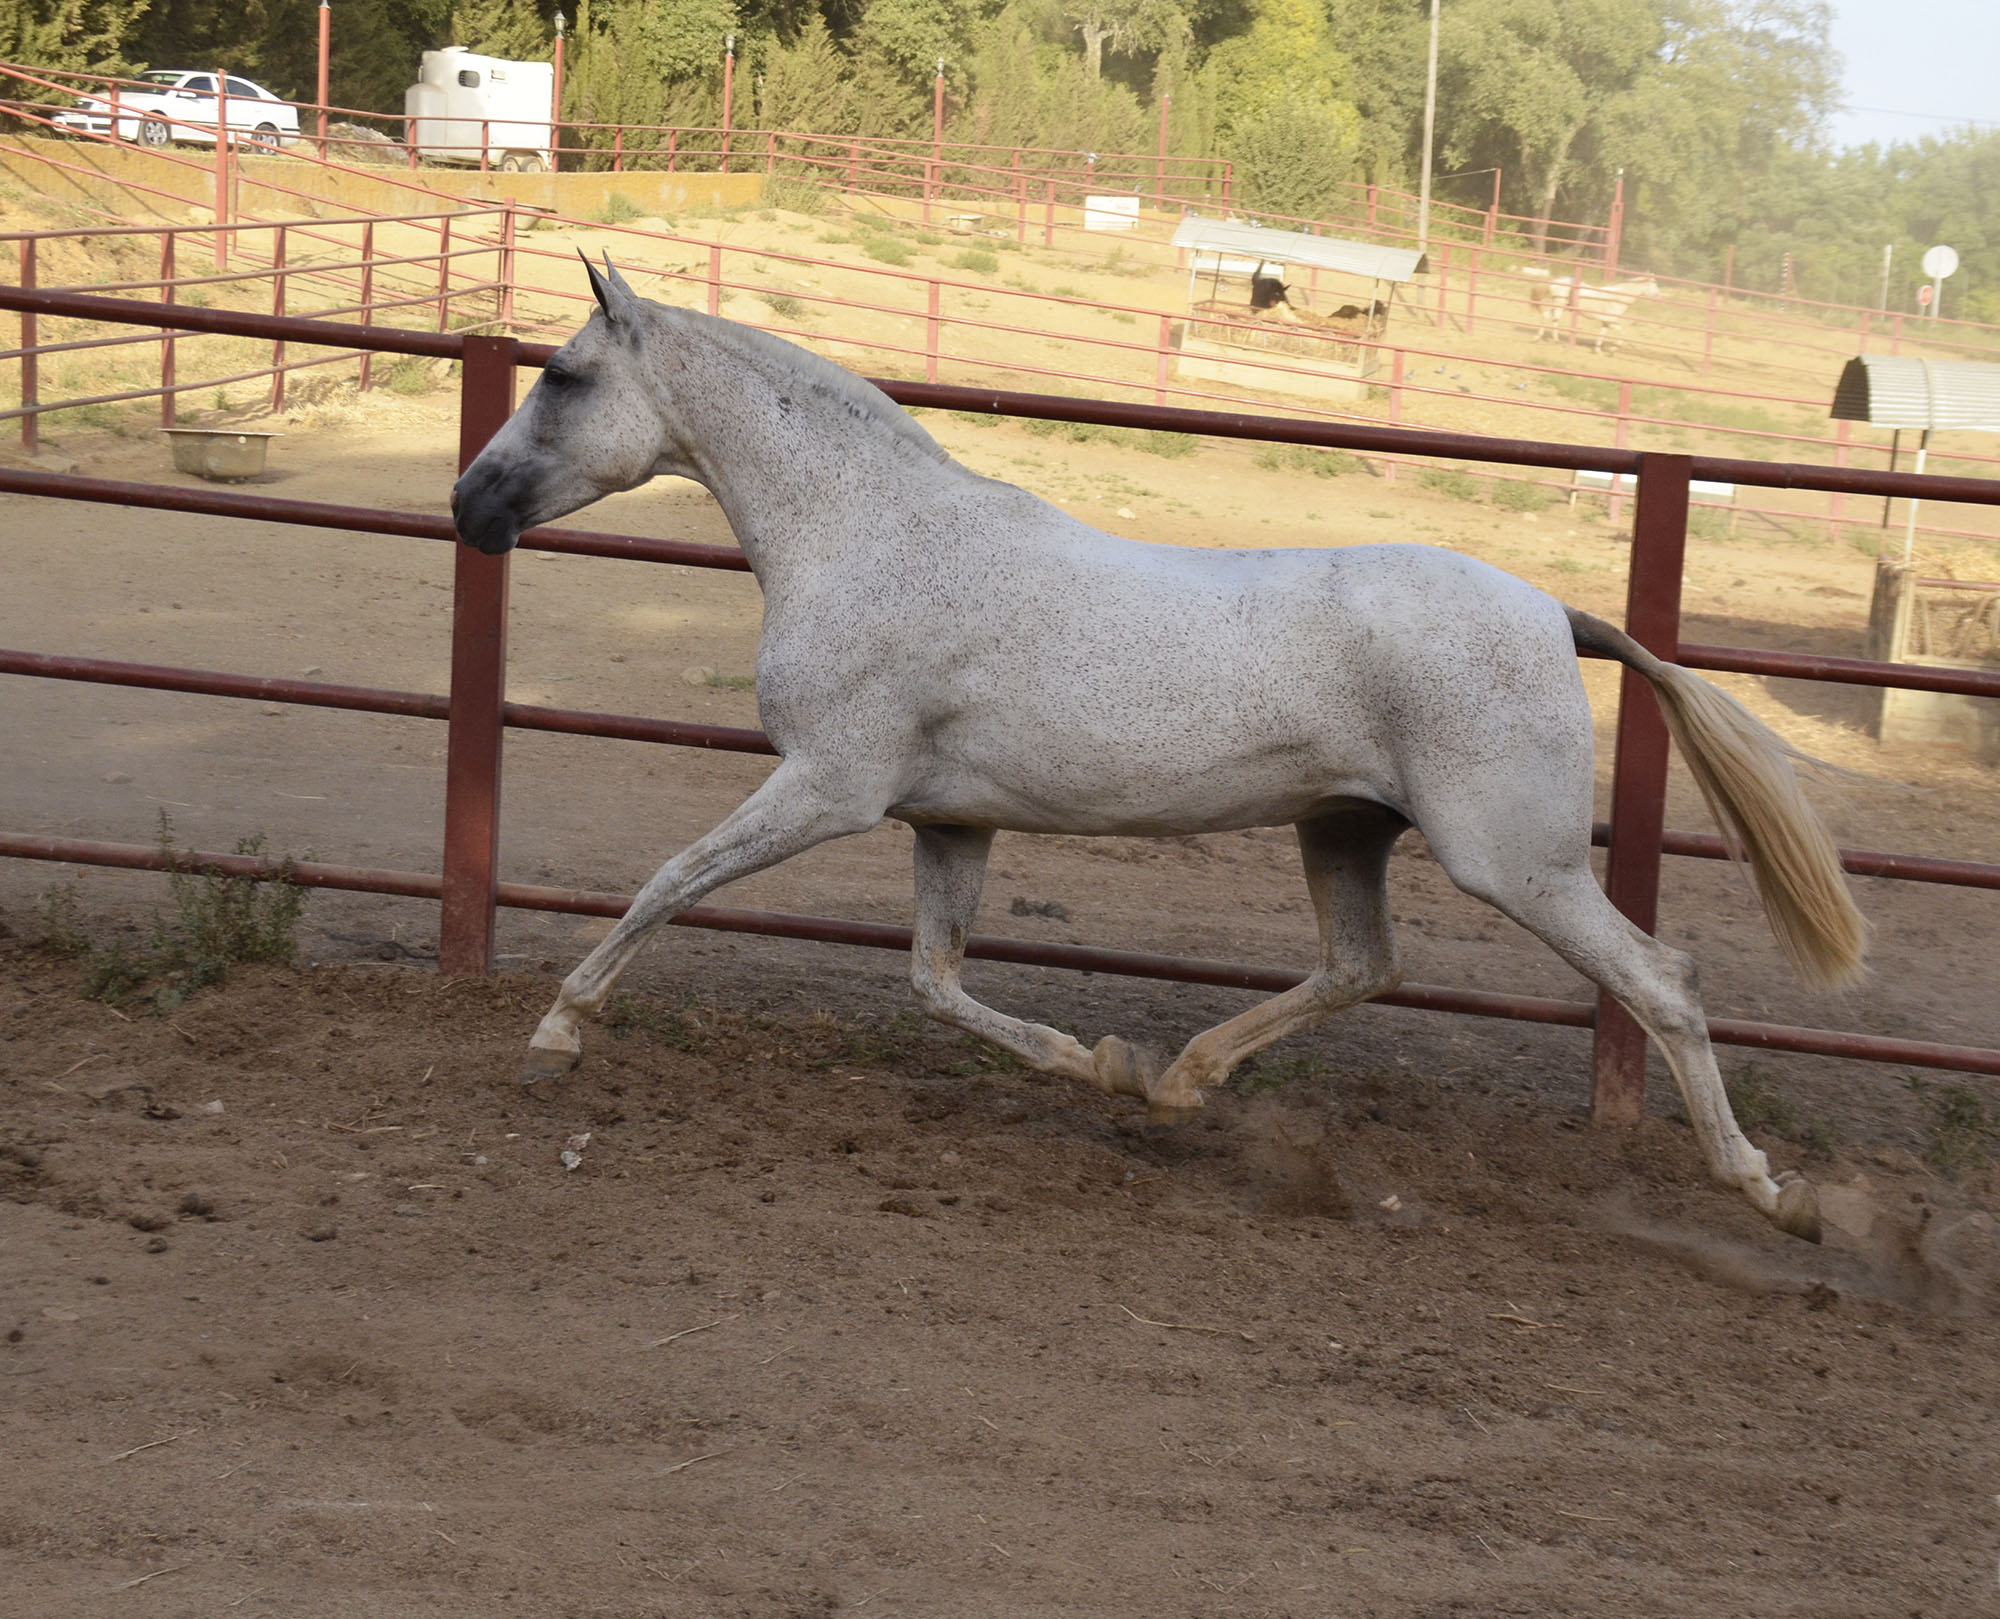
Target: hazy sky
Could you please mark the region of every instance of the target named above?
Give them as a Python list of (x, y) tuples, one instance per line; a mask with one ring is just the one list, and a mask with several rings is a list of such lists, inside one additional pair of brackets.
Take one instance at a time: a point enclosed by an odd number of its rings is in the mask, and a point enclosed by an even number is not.
[(2000, 129), (2000, 0), (1833, 0), (1836, 14), (1832, 39), (1844, 59), (1844, 98), (1849, 108), (1835, 116), (1830, 130), (1837, 145), (1912, 139), (1972, 121)]

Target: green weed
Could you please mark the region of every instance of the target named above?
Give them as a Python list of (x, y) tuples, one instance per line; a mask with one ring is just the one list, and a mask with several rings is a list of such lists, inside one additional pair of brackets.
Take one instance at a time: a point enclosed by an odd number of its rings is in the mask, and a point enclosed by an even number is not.
[(1480, 498), (1480, 481), (1461, 468), (1435, 467), (1422, 468), (1417, 475), (1417, 481), (1421, 486), (1454, 500), (1474, 502)]
[(828, 204), (825, 195), (820, 188), (803, 179), (790, 176), (775, 176), (766, 181), (763, 200), (771, 207), (796, 214), (817, 215), (824, 213)]
[[(169, 1015), (200, 989), (223, 981), (230, 966), (239, 963), (287, 963), (295, 959), (297, 930), (309, 894), (290, 879), (294, 864), (287, 858), (271, 880), (231, 875), (199, 868), (174, 844), (171, 822), (162, 812), (157, 843), (168, 864), (168, 909), (155, 912), (145, 948), (137, 951), (121, 939), (100, 945), (82, 925), (73, 887), (54, 888), (43, 897), (44, 949), (80, 963), (80, 988), (87, 997), (116, 1005), (145, 995), (157, 1016)], [(254, 858), (264, 853), (260, 836), (238, 840), (235, 853)]]
[(416, 396), (431, 392), (436, 385), (436, 378), (430, 366), (421, 358), (414, 356), (398, 356), (374, 372), (379, 385), (398, 396)]
[(1561, 497), (1547, 486), (1535, 483), (1509, 480), (1496, 481), (1493, 490), (1493, 504), (1503, 509), (1525, 512), (1538, 512), (1556, 504)]
[(610, 225), (624, 224), (643, 217), (643, 210), (622, 192), (612, 192), (607, 197), (603, 206), (593, 217), (600, 223)]
[(863, 251), (868, 258), (897, 267), (906, 266), (912, 261), (912, 254), (909, 247), (893, 237), (881, 236), (869, 240), (864, 244)]
[(726, 674), (718, 670), (710, 670), (704, 679), (704, 684), (710, 688), (738, 691), (754, 691), (756, 684), (754, 675)]
[(1929, 1080), (1911, 1074), (1904, 1083), (1926, 1112), (1931, 1139), (1924, 1154), (1926, 1161), (1951, 1179), (1985, 1167), (1991, 1162), (1993, 1145), (2000, 1140), (2000, 1116), (1990, 1113), (1980, 1095), (1959, 1084), (1947, 1084), (1933, 1096)]
[(1764, 1131), (1788, 1137), (1798, 1125), (1797, 1111), (1790, 1099), (1770, 1088), (1761, 1067), (1753, 1063), (1744, 1065), (1733, 1075), (1725, 1078), (1725, 1091), (1731, 1110), (1740, 1126), (1746, 1133)]
[(951, 267), (977, 274), (988, 275), (998, 274), (999, 261), (995, 253), (982, 249), (967, 249), (956, 254), (950, 261)]
[(1265, 1053), (1251, 1058), (1236, 1069), (1229, 1079), (1230, 1087), (1243, 1099), (1281, 1088), (1299, 1081), (1317, 1078), (1323, 1071), (1319, 1060), (1310, 1056), (1288, 1057), (1273, 1057)]
[(764, 301), (774, 314), (783, 319), (794, 321), (801, 321), (809, 318), (812, 312), (802, 300), (786, 294), (768, 293), (762, 295)]
[(1160, 430), (1144, 430), (1139, 435), (1137, 447), (1143, 451), (1169, 459), (1176, 459), (1194, 455), (1200, 449), (1200, 440), (1196, 435)]
[(944, 238), (935, 232), (927, 231), (917, 231), (914, 236), (914, 240), (919, 244), (925, 246), (937, 246), (943, 244)]
[(1263, 447), (1256, 453), (1255, 464), (1266, 471), (1301, 471), (1320, 477), (1335, 477), (1365, 470), (1365, 463), (1358, 457), (1339, 449), (1319, 449), (1302, 445), (1271, 444)]

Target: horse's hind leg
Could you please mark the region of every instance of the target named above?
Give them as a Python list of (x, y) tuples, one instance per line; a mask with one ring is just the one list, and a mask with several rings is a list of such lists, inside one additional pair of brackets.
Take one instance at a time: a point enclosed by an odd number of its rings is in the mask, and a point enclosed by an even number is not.
[(867, 830), (880, 820), (883, 804), (854, 783), (819, 775), (805, 762), (788, 758), (756, 792), (713, 829), (665, 864), (639, 893), (618, 925), (563, 982), (558, 999), (537, 1029), (521, 1079), (528, 1083), (566, 1073), (580, 1058), (579, 1024), (602, 1008), (616, 982), (652, 928), (689, 908), (714, 889), (780, 862), (830, 838)]
[(957, 826), (918, 827), (915, 854), (916, 923), (912, 956), (912, 982), (919, 1000), (931, 1016), (975, 1034), (1012, 1053), (1037, 1071), (1061, 1074), (1109, 1092), (1145, 1096), (1146, 1063), (1124, 1041), (1109, 1036), (1093, 1050), (1060, 1031), (1008, 1017), (972, 999), (961, 987), (960, 976), (966, 941), (975, 920), (993, 835), (991, 830)]
[(1298, 824), (1296, 830), (1319, 931), (1319, 959), (1315, 972), (1303, 983), (1194, 1038), (1149, 1093), (1149, 1114), (1156, 1122), (1170, 1122), (1201, 1106), (1201, 1086), (1219, 1083), (1240, 1062), (1272, 1042), (1394, 987), (1401, 978), (1388, 916), (1386, 873), (1390, 850), (1408, 823), (1391, 811), (1367, 805)]
[(1783, 1231), (1818, 1242), (1820, 1229), (1816, 1195), (1805, 1180), (1773, 1181), (1765, 1156), (1746, 1139), (1733, 1117), (1710, 1045), (1693, 959), (1641, 931), (1613, 907), (1580, 855), (1534, 872), (1512, 870), (1512, 861), (1493, 861), (1469, 849), (1464, 838), (1432, 838), (1440, 862), (1459, 887), (1486, 900), (1543, 939), (1572, 966), (1624, 1004), (1663, 1053), (1673, 1073), (1712, 1177), (1739, 1190)]

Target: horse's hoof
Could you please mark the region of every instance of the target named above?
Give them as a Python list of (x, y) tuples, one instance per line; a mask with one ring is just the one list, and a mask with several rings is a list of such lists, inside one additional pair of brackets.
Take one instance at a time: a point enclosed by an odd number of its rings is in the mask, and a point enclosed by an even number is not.
[(1776, 1208), (1772, 1216), (1773, 1224), (1789, 1234), (1815, 1244), (1823, 1240), (1823, 1229), (1817, 1195), (1811, 1183), (1800, 1177), (1781, 1185)]
[(565, 1051), (542, 1048), (531, 1048), (527, 1058), (517, 1076), (519, 1084), (529, 1085), (562, 1077), (572, 1071), (580, 1061), (581, 1051)]
[(1093, 1047), (1091, 1084), (1107, 1094), (1147, 1099), (1149, 1084), (1159, 1073), (1159, 1063), (1151, 1053), (1115, 1036), (1106, 1036)]

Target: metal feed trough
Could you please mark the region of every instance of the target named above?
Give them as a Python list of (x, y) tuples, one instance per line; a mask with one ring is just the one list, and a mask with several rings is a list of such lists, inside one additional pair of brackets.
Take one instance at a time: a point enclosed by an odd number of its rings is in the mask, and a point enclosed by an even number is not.
[[(1312, 399), (1352, 402), (1366, 398), (1367, 379), (1379, 369), (1394, 290), (1428, 269), (1420, 251), (1189, 216), (1181, 222), (1171, 241), (1189, 257), (1189, 319), (1174, 323), (1169, 338), (1175, 375)], [(1301, 269), (1307, 272), (1302, 281), (1286, 274)]]
[(193, 427), (168, 427), (159, 430), (170, 438), (175, 470), (217, 482), (238, 482), (260, 477), (265, 470), (269, 441), (282, 433), (248, 430)]
[[(1902, 558), (1879, 556), (1870, 615), (1867, 656), (1886, 662), (1944, 668), (1989, 670), (2000, 665), (2000, 583), (1920, 576), (1915, 564), (1914, 537), (1918, 501), (1909, 500)], [(1859, 421), (1892, 428), (1891, 469), (1899, 452), (1901, 430), (1914, 428), (1920, 432), (1915, 471), (1922, 472), (1934, 430), (2000, 431), (2000, 364), (1893, 356), (1859, 356), (1843, 367), (1830, 413), (1833, 419)], [(1883, 688), (1874, 731), (1884, 739), (1944, 744), (1963, 748), (1985, 763), (2000, 763), (2000, 703), (1953, 693)], [(1885, 499), (1883, 525), (1888, 526), (1889, 502)]]

